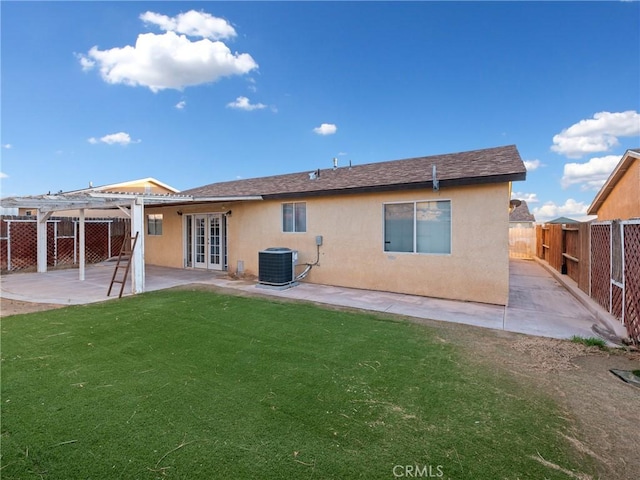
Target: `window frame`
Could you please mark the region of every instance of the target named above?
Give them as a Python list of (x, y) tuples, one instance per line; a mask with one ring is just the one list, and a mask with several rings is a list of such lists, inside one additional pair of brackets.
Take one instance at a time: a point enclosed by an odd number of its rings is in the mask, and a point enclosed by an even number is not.
[[(281, 205), (281, 215), (280, 219), (281, 223), (281, 229), (282, 233), (307, 233), (307, 202), (304, 201), (300, 202), (283, 202)], [(296, 212), (296, 205), (304, 205), (304, 230), (298, 230), (297, 220), (298, 216)], [(292, 206), (291, 213), (291, 230), (286, 230), (285, 213), (285, 208), (288, 204)]]
[[(451, 256), (453, 253), (453, 203), (451, 199), (425, 199), (421, 200), (414, 200), (387, 202), (383, 202), (382, 207), (382, 249), (385, 254), (401, 254)], [(445, 202), (449, 204), (449, 252), (423, 252), (417, 251), (418, 243), (417, 214), (417, 206), (421, 203), (428, 203), (431, 202)], [(386, 245), (386, 209), (387, 205), (400, 205), (408, 204), (413, 206), (413, 251), (403, 251), (387, 250)]]
[(147, 234), (151, 236), (163, 236), (163, 213), (157, 213), (155, 214), (147, 214)]

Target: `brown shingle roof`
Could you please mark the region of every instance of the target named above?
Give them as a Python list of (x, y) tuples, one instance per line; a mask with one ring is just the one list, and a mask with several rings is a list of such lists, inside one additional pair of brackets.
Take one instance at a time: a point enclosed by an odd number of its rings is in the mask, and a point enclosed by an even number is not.
[(352, 193), (419, 188), (432, 188), (432, 173), (434, 164), (437, 172), (436, 176), (441, 188), (449, 186), (507, 182), (526, 179), (526, 169), (514, 144), (500, 147), (456, 153), (342, 167), (335, 169), (321, 169), (316, 179), (311, 179), (308, 171), (297, 173), (216, 183), (183, 191), (182, 195), (192, 195), (196, 197), (206, 197), (261, 196), (265, 198), (280, 198), (347, 193)]

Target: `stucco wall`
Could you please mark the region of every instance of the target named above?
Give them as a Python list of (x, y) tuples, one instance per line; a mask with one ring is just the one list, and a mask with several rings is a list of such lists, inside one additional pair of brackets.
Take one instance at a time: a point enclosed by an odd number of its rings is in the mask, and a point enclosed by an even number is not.
[[(246, 275), (258, 275), (258, 252), (269, 247), (288, 247), (299, 251), (299, 263), (314, 262), (316, 258), (315, 237), (323, 235), (323, 244), (320, 250), (320, 265), (313, 268), (306, 281), (315, 283), (499, 304), (506, 304), (508, 297), (508, 212), (509, 184), (442, 189), (439, 193), (430, 190), (301, 199), (307, 202), (307, 233), (282, 233), (281, 228), (281, 201), (259, 201), (213, 206), (149, 209), (147, 213), (164, 213), (163, 235), (159, 237), (146, 236), (145, 256), (147, 263), (179, 267), (184, 265), (182, 219), (175, 211), (180, 210), (184, 213), (233, 211), (228, 219), (229, 271), (234, 273), (239, 259), (243, 261)], [(389, 202), (433, 200), (451, 200), (452, 228), (452, 250), (450, 255), (438, 255), (383, 252), (383, 204)]]
[(635, 160), (619, 181), (598, 210), (597, 214), (599, 221), (619, 219), (624, 220), (640, 217), (640, 160)]

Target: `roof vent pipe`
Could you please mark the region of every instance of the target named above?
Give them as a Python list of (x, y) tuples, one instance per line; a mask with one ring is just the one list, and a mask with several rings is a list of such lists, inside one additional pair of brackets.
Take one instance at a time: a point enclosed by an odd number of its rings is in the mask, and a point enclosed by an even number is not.
[(333, 168), (334, 170), (338, 168), (338, 160), (335, 156), (333, 159)]

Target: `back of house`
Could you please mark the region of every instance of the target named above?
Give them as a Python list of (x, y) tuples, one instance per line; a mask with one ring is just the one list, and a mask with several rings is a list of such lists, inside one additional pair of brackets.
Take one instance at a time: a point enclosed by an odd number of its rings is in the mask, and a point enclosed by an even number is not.
[(285, 248), (297, 252), (296, 275), (309, 264), (314, 264), (305, 280), (313, 283), (506, 305), (509, 286), (509, 258), (508, 237), (511, 182), (526, 179), (526, 169), (514, 145), (479, 150), (359, 165), (336, 166), (313, 171), (211, 184), (180, 192), (193, 197), (193, 201), (162, 206), (148, 206), (145, 210), (148, 222), (145, 240), (145, 262), (152, 264), (183, 268), (200, 268), (258, 277), (260, 253), (270, 248)]

